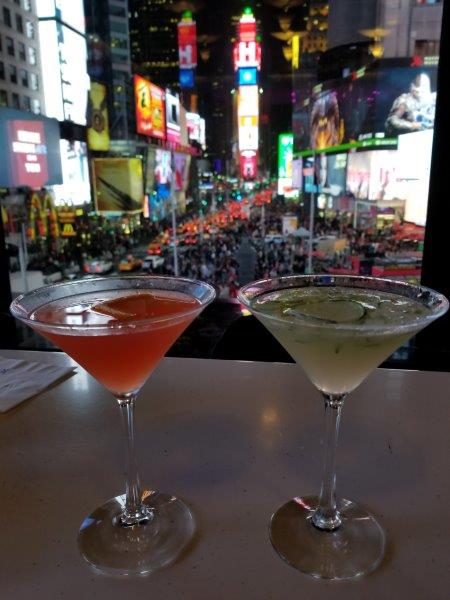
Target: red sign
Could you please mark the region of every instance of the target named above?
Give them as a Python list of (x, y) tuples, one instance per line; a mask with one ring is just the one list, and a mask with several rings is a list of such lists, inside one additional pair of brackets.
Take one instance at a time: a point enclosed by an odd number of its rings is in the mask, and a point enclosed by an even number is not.
[(251, 22), (245, 21), (243, 22), (241, 21), (238, 26), (238, 36), (240, 42), (256, 42), (256, 21), (249, 21)]
[(256, 152), (247, 151), (240, 154), (240, 169), (242, 178), (248, 180), (255, 179), (257, 175), (257, 156)]
[(178, 25), (178, 35), (179, 61), (180, 69), (191, 69), (197, 67), (197, 55), (196, 32), (196, 23), (193, 21), (187, 22), (182, 20)]
[(43, 121), (10, 120), (8, 123), (11, 152), (11, 180), (20, 182), (20, 185), (27, 186), (34, 188), (41, 188), (46, 184), (49, 178), (47, 160), (47, 148), (44, 125)]
[(234, 64), (235, 70), (242, 67), (256, 67), (260, 70), (261, 62), (261, 45), (257, 42), (236, 42), (234, 48)]

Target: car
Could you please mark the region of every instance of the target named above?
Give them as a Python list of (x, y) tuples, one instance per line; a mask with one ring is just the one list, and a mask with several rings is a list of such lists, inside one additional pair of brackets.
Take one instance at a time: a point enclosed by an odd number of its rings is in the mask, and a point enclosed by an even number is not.
[(142, 268), (144, 271), (155, 270), (160, 267), (163, 266), (164, 262), (164, 258), (162, 256), (158, 255), (149, 255), (143, 260), (142, 264)]
[(84, 273), (89, 274), (103, 274), (107, 273), (113, 269), (113, 265), (112, 261), (108, 260), (100, 259), (94, 259), (92, 260), (88, 260), (83, 263), (83, 269)]
[(153, 242), (148, 245), (147, 252), (148, 255), (161, 255), (162, 251), (161, 243)]
[(119, 262), (118, 269), (121, 272), (133, 271), (139, 269), (142, 265), (142, 260), (138, 259), (131, 255), (124, 258)]

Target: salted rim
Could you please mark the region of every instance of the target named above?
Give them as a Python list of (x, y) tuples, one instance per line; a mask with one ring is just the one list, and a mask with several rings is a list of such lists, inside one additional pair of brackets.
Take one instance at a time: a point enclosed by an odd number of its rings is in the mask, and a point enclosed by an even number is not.
[[(340, 331), (352, 331), (360, 333), (373, 332), (381, 333), (391, 331), (397, 332), (410, 331), (433, 321), (447, 312), (450, 304), (445, 296), (425, 286), (410, 284), (406, 282), (389, 279), (372, 277), (344, 275), (326, 275), (298, 275), (268, 279), (257, 280), (244, 286), (238, 291), (237, 298), (243, 304), (254, 314), (275, 321), (285, 324), (292, 324), (298, 321), (310, 328), (327, 329), (331, 328)], [(360, 286), (356, 285), (353, 289), (358, 289), (378, 291), (394, 294), (402, 296), (401, 289), (415, 290), (421, 294), (427, 293), (436, 300), (436, 305), (431, 307), (431, 314), (420, 317), (415, 321), (398, 325), (386, 325), (347, 323), (313, 322), (307, 319), (295, 318), (289, 321), (280, 317), (268, 314), (261, 310), (255, 309), (251, 302), (267, 294), (282, 290), (318, 287), (350, 288), (353, 286), (339, 284), (340, 281), (373, 283), (374, 287)], [(251, 300), (246, 295), (254, 288), (261, 288), (261, 292), (253, 294)], [(310, 281), (309, 285), (295, 285), (295, 281)], [(419, 302), (422, 300), (416, 295), (412, 296), (403, 295)], [(397, 290), (382, 289), (390, 286), (395, 286)], [(282, 285), (285, 284), (292, 283), (292, 285)], [(379, 284), (380, 288), (375, 287)]]
[[(171, 281), (177, 283), (182, 283), (198, 285), (204, 288), (207, 294), (206, 301), (202, 301), (197, 298), (198, 304), (195, 308), (174, 314), (125, 322), (98, 324), (71, 325), (31, 319), (29, 315), (21, 305), (22, 300), (55, 288), (68, 287), (83, 283), (83, 280), (65, 282), (56, 284), (51, 284), (21, 295), (14, 299), (10, 306), (10, 310), (14, 317), (31, 326), (44, 328), (49, 330), (74, 331), (97, 330), (95, 331), (134, 329), (144, 326), (157, 325), (194, 315), (204, 308), (215, 299), (216, 293), (213, 286), (205, 282), (186, 278), (165, 276), (138, 275), (132, 276), (95, 277), (84, 282), (91, 283), (98, 281), (112, 281), (111, 289), (101, 291), (115, 291), (119, 292), (138, 291), (174, 291), (189, 296), (188, 292), (156, 286), (145, 288), (136, 288), (132, 287), (114, 290), (113, 282), (117, 280), (126, 281), (126, 280), (147, 282), (152, 281)], [(50, 299), (34, 309), (33, 313), (46, 304), (59, 299)], [(88, 292), (78, 292), (78, 294), (87, 293), (92, 293), (96, 290)]]

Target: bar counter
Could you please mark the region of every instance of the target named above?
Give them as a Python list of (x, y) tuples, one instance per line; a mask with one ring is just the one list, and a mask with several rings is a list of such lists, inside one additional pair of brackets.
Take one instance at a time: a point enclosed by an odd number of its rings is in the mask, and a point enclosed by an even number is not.
[[(123, 443), (119, 410), (112, 396), (78, 366), (76, 374), (0, 416), (0, 596), (6, 600), (103, 599), (151, 598), (155, 600), (195, 600), (374, 599), (443, 600), (450, 597), (449, 544), (448, 520), (450, 501), (448, 458), (450, 374), (379, 369), (345, 402), (337, 462), (338, 495), (358, 501), (377, 515), (387, 534), (387, 552), (381, 567), (373, 574), (354, 582), (316, 581), (285, 564), (270, 546), (268, 524), (271, 514), (291, 497), (319, 493), (322, 471), (323, 409), (320, 397), (297, 365), (165, 358), (145, 386), (136, 405), (137, 453), (142, 485), (177, 495), (190, 504), (197, 521), (197, 534), (191, 546), (175, 564), (142, 578), (113, 578), (94, 573), (78, 553), (76, 539), (81, 520), (104, 501), (123, 492)], [(0, 356), (66, 365), (74, 363), (63, 353), (0, 350)]]

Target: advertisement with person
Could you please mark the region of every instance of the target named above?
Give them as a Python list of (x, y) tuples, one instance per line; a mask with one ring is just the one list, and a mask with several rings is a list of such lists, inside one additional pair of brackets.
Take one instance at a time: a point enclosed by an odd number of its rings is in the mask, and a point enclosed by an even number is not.
[(174, 191), (186, 191), (188, 183), (188, 179), (189, 163), (190, 156), (186, 154), (175, 152), (173, 155), (173, 169), (174, 177), (173, 181)]
[(143, 192), (143, 180), (142, 161), (138, 158), (103, 158), (93, 160), (93, 173), (96, 209), (99, 212), (139, 212), (143, 210), (144, 195)]
[(71, 142), (62, 139), (60, 145), (63, 179), (62, 185), (56, 185), (52, 187), (56, 205), (66, 205), (79, 206), (91, 202), (91, 189), (89, 177), (89, 173), (87, 151), (87, 143), (76, 141)]
[(59, 143), (60, 139), (58, 120), (35, 116), (31, 113), (2, 107), (0, 111), (0, 146), (5, 149), (5, 160), (0, 161), (0, 186), (8, 188), (13, 187), (28, 187), (37, 189), (45, 186), (63, 183)]
[(141, 76), (135, 75), (134, 80), (135, 105), (136, 113), (136, 127), (138, 133), (160, 139), (165, 139), (166, 135), (165, 112), (165, 95), (163, 90)]
[(295, 105), (293, 120), (296, 150), (300, 151), (329, 149), (344, 143), (357, 143), (379, 147), (386, 139), (386, 145), (395, 145), (396, 138), (401, 134), (433, 128), (435, 113), (437, 67), (411, 66), (410, 62), (402, 59), (391, 60), (387, 59), (370, 68), (360, 70), (343, 79), (329, 81), (318, 87), (314, 95)]
[(156, 155), (156, 148), (149, 146), (147, 150), (146, 166), (145, 171), (145, 193), (150, 194), (154, 191), (155, 179)]
[(105, 85), (92, 81), (88, 98), (87, 115), (87, 135), (88, 145), (91, 150), (100, 151), (108, 151), (110, 146), (108, 115), (107, 102), (107, 89)]
[(163, 149), (157, 148), (155, 158), (155, 188), (159, 198), (166, 198), (170, 196), (170, 191), (173, 175), (171, 160), (171, 152)]

